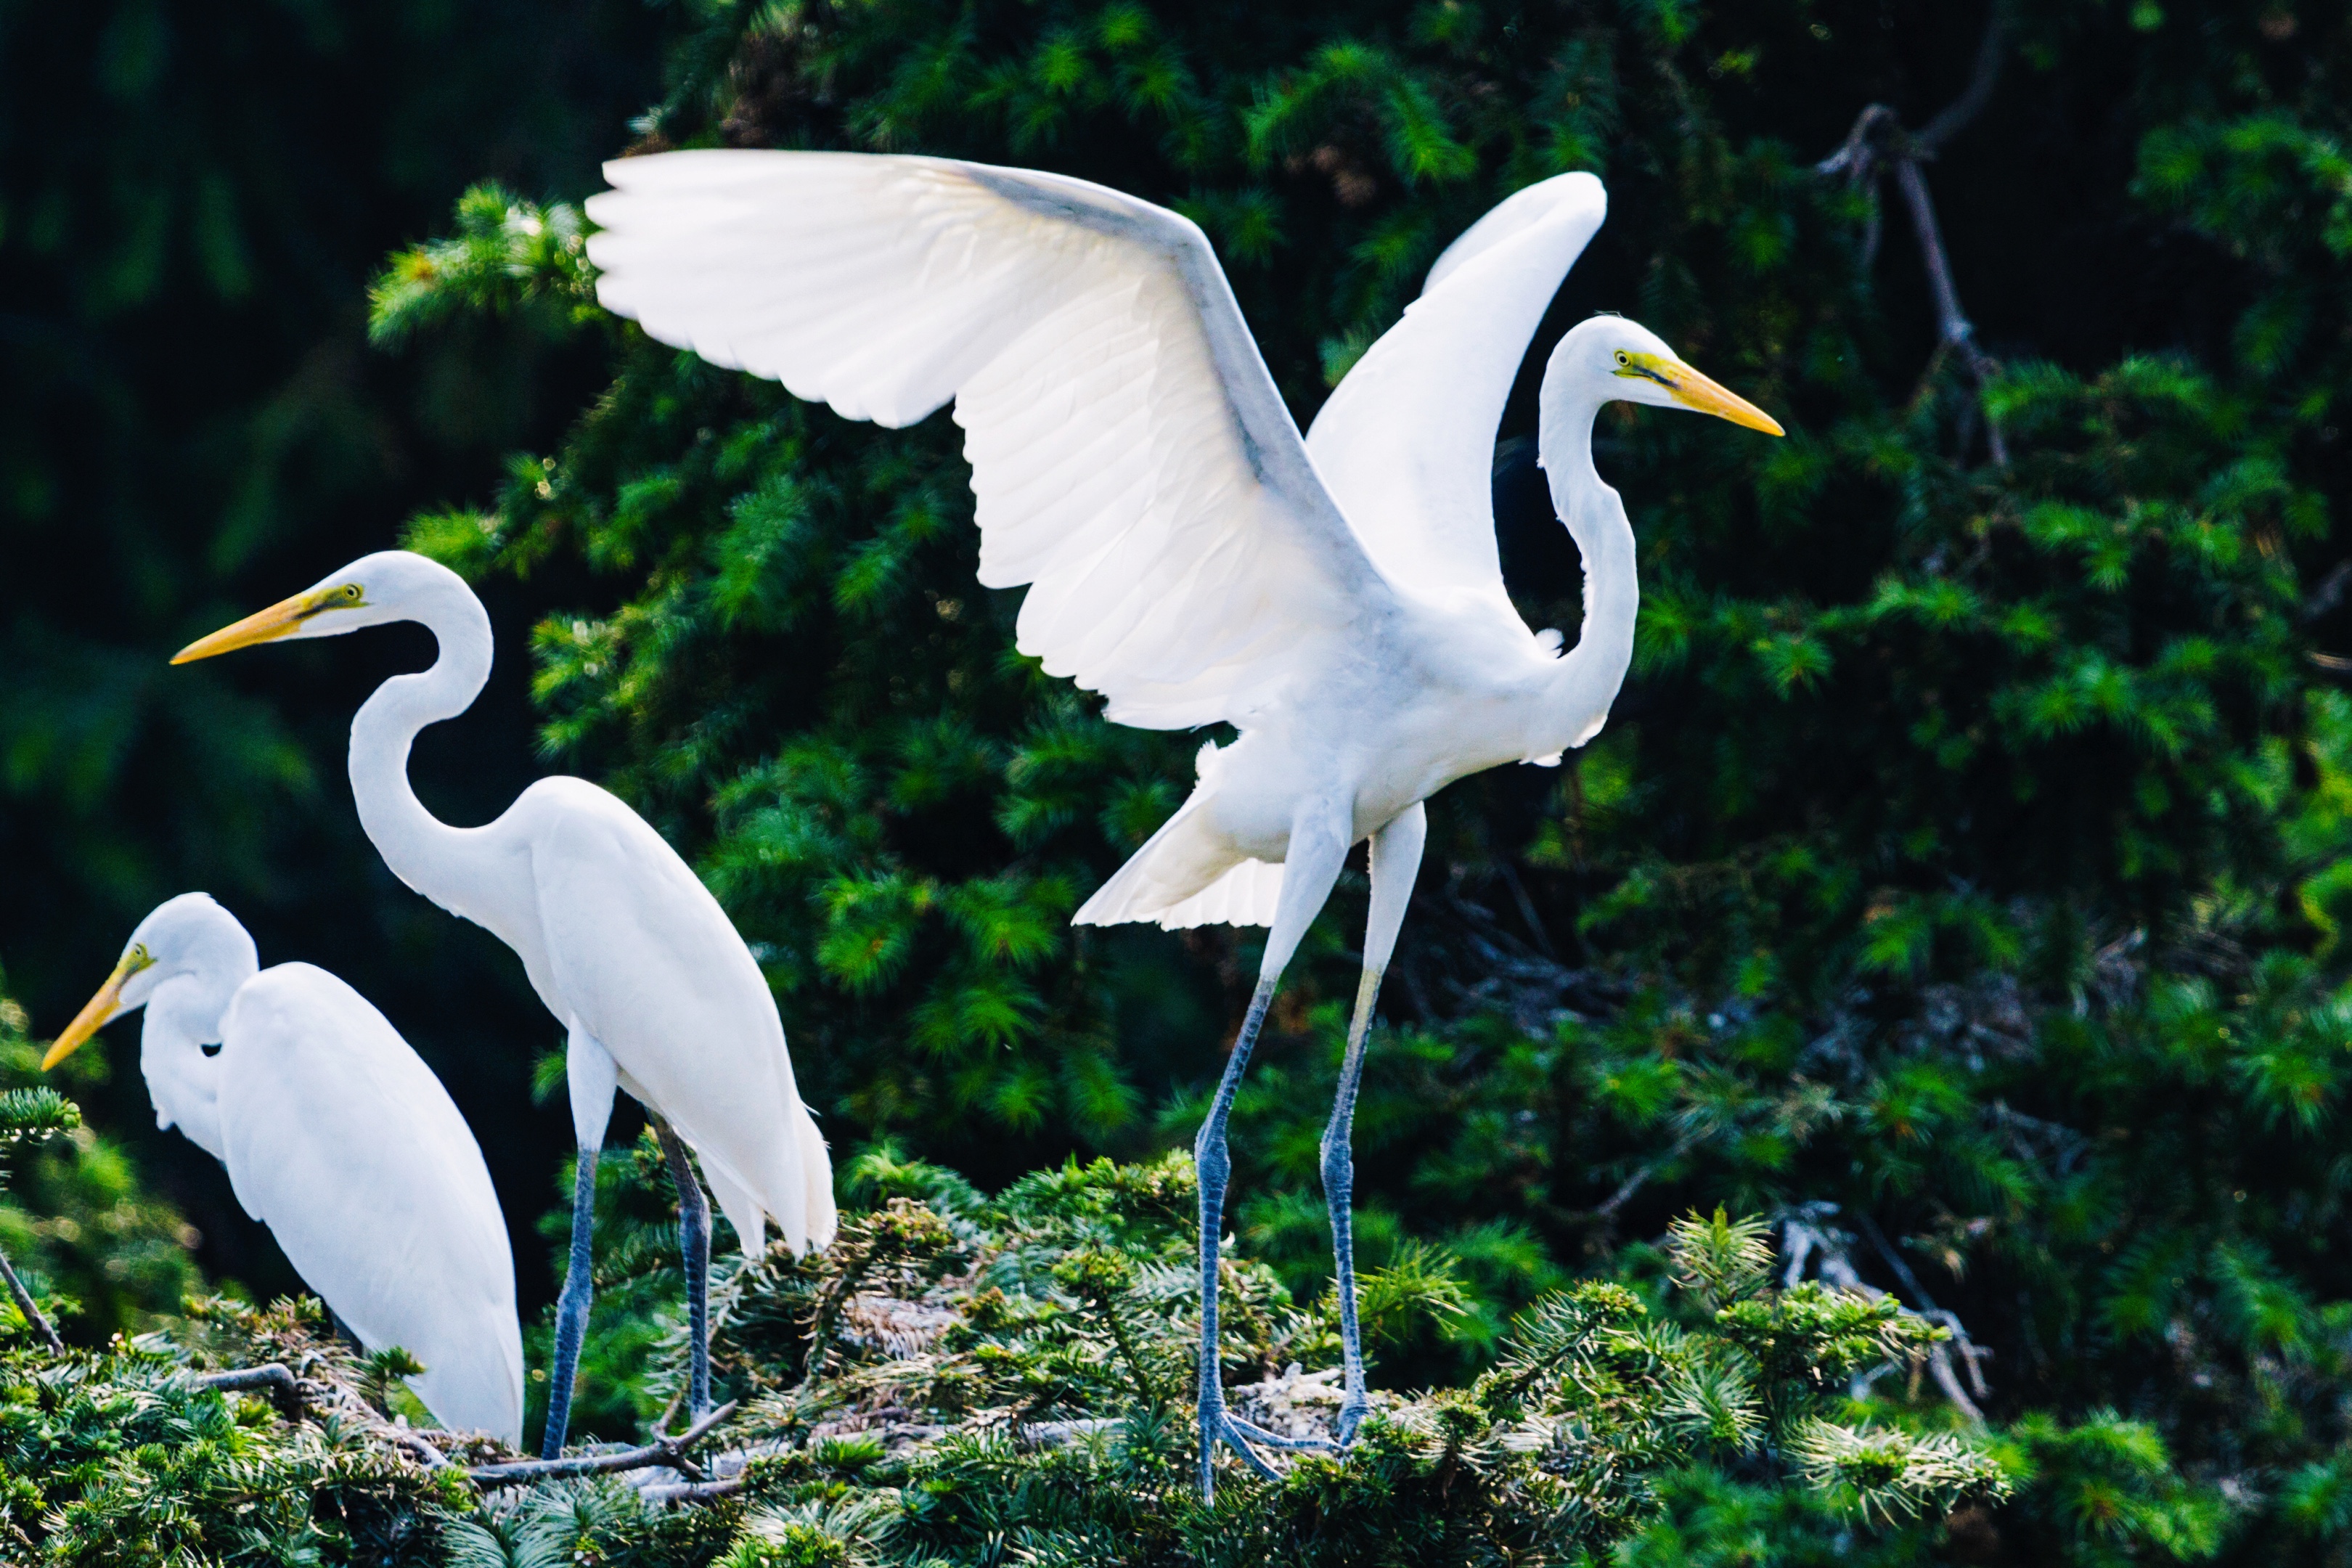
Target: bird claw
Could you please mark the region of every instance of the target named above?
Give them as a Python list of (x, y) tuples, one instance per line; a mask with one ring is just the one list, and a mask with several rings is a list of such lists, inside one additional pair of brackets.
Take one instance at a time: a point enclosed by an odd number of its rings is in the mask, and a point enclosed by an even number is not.
[(1203, 1475), (1207, 1474), (1205, 1463), (1216, 1444), (1224, 1444), (1265, 1479), (1278, 1481), (1282, 1476), (1258, 1449), (1260, 1446), (1286, 1450), (1332, 1447), (1328, 1439), (1285, 1437), (1235, 1416), (1218, 1405), (1202, 1412)]
[(1344, 1449), (1351, 1446), (1361, 1421), (1370, 1409), (1370, 1400), (1352, 1395), (1343, 1403), (1335, 1419), (1336, 1447)]

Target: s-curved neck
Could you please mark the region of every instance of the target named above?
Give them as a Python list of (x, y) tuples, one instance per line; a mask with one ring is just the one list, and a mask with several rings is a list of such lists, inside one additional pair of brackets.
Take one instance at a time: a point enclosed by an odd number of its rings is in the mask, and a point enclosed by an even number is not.
[(1598, 731), (1621, 688), (1631, 660), (1640, 599), (1634, 537), (1619, 494), (1601, 479), (1592, 460), (1591, 437), (1599, 404), (1547, 400), (1541, 413), (1540, 447), (1555, 509), (1579, 548), (1583, 572), (1583, 616), (1577, 644), (1560, 661), (1552, 683), (1551, 718), (1562, 727), (1551, 750), (1581, 745)]
[(240, 928), (234, 933), (242, 942), (221, 942), (186, 960), (180, 971), (158, 984), (146, 1003), (142, 1026), (141, 1066), (160, 1129), (174, 1127), (217, 1159), (226, 1160), (218, 1104), (217, 1062), (205, 1050), (223, 1041), (222, 1021), (235, 994), (258, 971), (253, 947)]
[(492, 635), (488, 615), (473, 594), (452, 576), (445, 588), (415, 603), (408, 616), (432, 631), (440, 651), (428, 669), (387, 679), (363, 704), (352, 721), (347, 764), (361, 825), (393, 872), (411, 889), (458, 913), (471, 915), (464, 891), (472, 860), (462, 848), (468, 831), (442, 823), (425, 808), (413, 791), (407, 769), (412, 742), (423, 728), (467, 711), (487, 683), (492, 662)]

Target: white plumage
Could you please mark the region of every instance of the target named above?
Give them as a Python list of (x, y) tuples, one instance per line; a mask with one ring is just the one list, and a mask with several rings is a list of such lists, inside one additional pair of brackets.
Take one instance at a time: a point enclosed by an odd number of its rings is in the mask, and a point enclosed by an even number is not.
[(268, 1227), (297, 1272), (370, 1350), (404, 1347), (426, 1368), (408, 1382), (435, 1417), (452, 1429), (485, 1431), (511, 1445), (520, 1441), (523, 1371), (510, 1246), (480, 1150), (440, 1083), (378, 1010), (336, 975), (299, 962), (260, 970), (250, 936), (209, 896), (190, 892), (163, 903), (138, 926), (115, 973), (53, 1047), (45, 1066), (62, 1058), (120, 1011), (145, 1007), (141, 1061), (161, 1127), (174, 1126), (225, 1163), (239, 1205)]

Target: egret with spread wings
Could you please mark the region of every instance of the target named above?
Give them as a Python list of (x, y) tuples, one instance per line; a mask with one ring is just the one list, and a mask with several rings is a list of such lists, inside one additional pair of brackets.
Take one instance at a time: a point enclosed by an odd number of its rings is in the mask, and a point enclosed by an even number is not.
[(1502, 407), (1541, 315), (1606, 209), (1599, 181), (1570, 174), (1527, 189), (1497, 206), (1440, 258), (1423, 295), (1352, 371), (1303, 440), (1270, 376), (1205, 236), (1182, 216), (1101, 186), (1048, 174), (909, 156), (703, 150), (616, 161), (589, 208), (601, 300), (661, 340), (771, 379), (846, 416), (904, 426), (952, 401), (972, 472), (984, 585), (1029, 587), (1017, 622), (1020, 649), (1106, 699), (1108, 718), (1149, 729), (1233, 723), (1238, 741), (1202, 748), (1192, 797), (1076, 915), (1077, 923), (1261, 924), (1270, 927), (1255, 993), (1200, 1136), (1202, 1486), (1221, 1440), (1265, 1471), (1253, 1445), (1281, 1442), (1225, 1412), (1218, 1355), (1216, 1258), (1227, 1178), (1227, 1112), (1279, 976), (1356, 843), (1370, 838), (1372, 890), (1362, 977), (1324, 1156), (1346, 1356), (1343, 1442), (1367, 1409), (1353, 1289), (1349, 1129), (1372, 1006), (1418, 869), (1427, 797), (1456, 778), (1508, 763), (1553, 761), (1599, 731), (1627, 668), (1637, 604), (1633, 535), (1618, 496), (1593, 469), (1591, 426), (1607, 400), (1696, 409), (1778, 435), (1770, 418), (1686, 365), (1650, 331), (1612, 316), (1583, 322), (1551, 354), (1541, 390), (1539, 447), (1557, 507), (1585, 561), (1587, 613), (1575, 647), (1526, 626), (1504, 590), (1494, 531), (1489, 472)]
[(794, 1252), (830, 1242), (836, 1218), (826, 1147), (799, 1094), (775, 1001), (754, 958), (717, 901), (663, 837), (616, 796), (582, 779), (557, 776), (535, 782), (493, 823), (459, 828), (436, 820), (415, 797), (406, 774), (410, 744), (423, 727), (464, 713), (486, 685), (492, 661), (491, 626), (480, 601), (455, 573), (418, 554), (396, 551), (369, 554), (302, 593), (201, 639), (174, 656), (176, 664), (266, 642), (339, 635), (392, 622), (415, 621), (433, 631), (440, 652), (429, 669), (387, 679), (361, 708), (352, 726), (348, 769), (362, 825), (391, 869), (412, 889), (497, 935), (517, 953), (536, 993), (568, 1031), (567, 1080), (578, 1152), (569, 1271), (559, 1306), (553, 1376), (542, 1453), (561, 1454), (593, 1289), (591, 1269), (595, 1173), (616, 1089), (625, 1089), (648, 1110), (677, 1189), (689, 1310), (689, 1409), (698, 1415), (708, 1402), (708, 1212), (687, 1151), (692, 1149), (747, 1255), (760, 1254), (770, 1217)]
[(429, 1411), (450, 1429), (486, 1431), (512, 1446), (521, 1438), (523, 1372), (510, 1243), (479, 1147), (439, 1081), (378, 1010), (338, 976), (299, 962), (259, 969), (255, 944), (239, 921), (207, 895), (189, 892), (163, 903), (137, 926), (110, 977), (54, 1042), (41, 1066), (52, 1068), (121, 1013), (144, 1007), (140, 1064), (162, 1129), (173, 1127), (225, 1163), (240, 1205), (268, 1227), (297, 1272), (368, 1349), (405, 1348), (426, 1369), (408, 1381)]

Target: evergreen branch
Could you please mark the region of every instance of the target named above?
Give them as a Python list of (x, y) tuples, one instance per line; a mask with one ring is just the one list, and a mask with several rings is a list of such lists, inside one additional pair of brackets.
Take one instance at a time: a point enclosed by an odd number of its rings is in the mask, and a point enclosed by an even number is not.
[(474, 1467), (467, 1474), (479, 1487), (492, 1489), (552, 1479), (621, 1472), (659, 1466), (678, 1471), (698, 1484), (709, 1479), (686, 1456), (686, 1450), (734, 1414), (738, 1403), (730, 1401), (708, 1414), (677, 1436), (662, 1437), (641, 1447), (614, 1453)]

